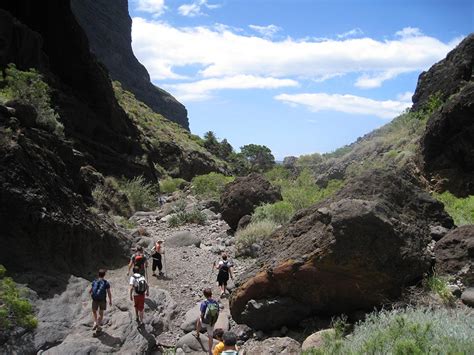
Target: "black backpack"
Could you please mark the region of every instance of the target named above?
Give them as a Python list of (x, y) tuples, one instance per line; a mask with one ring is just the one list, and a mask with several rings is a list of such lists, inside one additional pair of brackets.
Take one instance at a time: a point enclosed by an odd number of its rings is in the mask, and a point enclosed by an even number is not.
[(223, 261), (223, 263), (221, 267), (220, 266), (220, 271), (225, 272), (223, 273), (228, 273), (229, 271), (229, 264), (228, 266), (229, 261), (227, 260), (225, 261)]
[(147, 285), (146, 280), (144, 276), (140, 275), (139, 277), (134, 276), (135, 279), (137, 283), (135, 286), (135, 291), (137, 294), (141, 294), (145, 293), (147, 289)]
[(106, 300), (107, 281), (102, 279), (97, 279), (92, 282), (92, 289), (91, 296), (93, 300), (97, 301), (101, 301)]

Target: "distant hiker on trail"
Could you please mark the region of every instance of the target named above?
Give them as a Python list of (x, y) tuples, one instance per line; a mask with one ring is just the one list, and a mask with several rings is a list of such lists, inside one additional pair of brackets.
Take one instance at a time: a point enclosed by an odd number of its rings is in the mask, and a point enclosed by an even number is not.
[(213, 337), (218, 340), (219, 340), (219, 342), (214, 348), (212, 354), (215, 355), (220, 355), (224, 348), (224, 344), (223, 339), (224, 330), (220, 328), (218, 328), (214, 330), (214, 332)]
[(159, 271), (159, 275), (161, 276), (163, 275), (162, 268), (163, 270), (162, 260), (162, 256), (164, 253), (163, 243), (164, 241), (160, 239), (155, 244), (152, 249), (152, 276), (157, 276), (155, 273), (157, 266)]
[(229, 279), (229, 276), (233, 281), (233, 273), (232, 269), (233, 265), (231, 261), (228, 258), (226, 253), (222, 253), (222, 260), (220, 260), (216, 266), (214, 263), (214, 267), (218, 270), (217, 281), (219, 286), (221, 290), (221, 295), (222, 297), (225, 293), (227, 289), (227, 283)]
[[(110, 307), (112, 304), (112, 297), (110, 289), (110, 285), (108, 281), (104, 279), (106, 272), (103, 268), (98, 271), (98, 278), (93, 281), (89, 292), (91, 296), (92, 300), (92, 310), (94, 322), (93, 330), (101, 331), (101, 329), (103, 318), (103, 314), (107, 307), (107, 295), (108, 297)], [(99, 315), (97, 318), (97, 310), (99, 310)]]
[(223, 335), (224, 348), (220, 355), (238, 355), (238, 352), (236, 348), (237, 338), (236, 334), (230, 331), (226, 331)]
[(214, 326), (217, 321), (219, 314), (219, 306), (218, 302), (212, 299), (212, 292), (210, 288), (203, 289), (203, 293), (206, 298), (200, 305), (200, 316), (197, 321), (196, 326), (196, 338), (199, 339), (200, 331), (202, 328), (206, 329), (208, 337), (209, 354), (212, 355), (213, 336)]
[(139, 272), (140, 270), (138, 266), (134, 266), (133, 270), (134, 274), (130, 278), (130, 300), (134, 302), (134, 304), (136, 315), (136, 320), (139, 326), (143, 323), (144, 315), (144, 310), (145, 294), (149, 297), (149, 289), (148, 284), (144, 276)]
[(139, 272), (141, 275), (145, 275), (148, 264), (146, 257), (143, 252), (143, 248), (141, 246), (137, 246), (136, 248), (136, 252), (131, 256), (130, 262), (128, 266), (127, 277), (129, 274), (131, 269), (136, 267), (135, 266), (139, 267)]

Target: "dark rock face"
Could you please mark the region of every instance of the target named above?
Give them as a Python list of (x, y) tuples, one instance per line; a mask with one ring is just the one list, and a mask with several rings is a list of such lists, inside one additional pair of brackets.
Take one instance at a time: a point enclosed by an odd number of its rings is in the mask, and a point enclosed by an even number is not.
[(145, 103), (156, 112), (177, 123), (189, 130), (189, 125), (186, 108), (167, 92), (157, 87), (150, 82), (150, 77), (144, 66), (138, 62), (132, 50), (131, 28), (132, 22), (128, 12), (128, 0), (111, 1), (107, 0), (72, 0), (71, 5), (76, 18), (86, 33), (89, 40), (92, 51), (100, 61), (104, 63), (108, 70), (112, 79), (121, 82), (125, 89), (134, 93), (137, 99)]
[[(427, 246), (431, 240), (430, 229), (437, 225), (452, 229), (453, 221), (443, 210), (443, 205), (433, 199), (401, 174), (374, 171), (350, 182), (332, 198), (298, 213), (286, 227), (278, 230), (263, 246), (261, 257), (254, 265), (264, 265), (259, 269), (251, 269), (239, 280), (240, 287), (232, 293), (230, 304), (232, 316), (239, 323), (245, 323), (258, 329), (276, 329), (284, 325), (297, 323), (309, 315), (349, 313), (361, 309), (370, 309), (400, 295), (402, 287), (419, 279), (430, 269), (431, 261)], [(282, 297), (289, 304), (305, 306), (306, 314), (295, 311), (294, 307), (280, 307)], [(278, 319), (268, 323), (261, 315), (272, 314), (272, 304), (278, 314)], [(255, 304), (264, 305), (261, 307), (251, 307)]]
[(245, 177), (240, 177), (226, 186), (221, 196), (221, 211), (222, 217), (229, 225), (232, 229), (236, 230), (240, 219), (246, 215), (251, 215), (255, 208), (261, 204), (266, 203), (272, 203), (283, 199), (278, 189), (274, 187), (263, 176), (253, 173)]
[(45, 3), (23, 0), (5, 0), (0, 5), (7, 12), (0, 10), (1, 25), (0, 30), (0, 38), (3, 45), (0, 49), (0, 64), (2, 68), (8, 63), (15, 63), (20, 70), (35, 68), (44, 74), (53, 88), (53, 102), (65, 127), (66, 135), (73, 140), (75, 149), (82, 152), (89, 163), (107, 175), (122, 175), (130, 177), (140, 175), (153, 179), (153, 173), (147, 164), (137, 163), (144, 152), (137, 141), (138, 131), (117, 102), (106, 70), (90, 52), (87, 38), (73, 16), (68, 1), (54, 0)]
[(81, 178), (79, 160), (75, 159), (72, 147), (66, 142), (43, 130), (32, 128), (15, 128), (0, 125), (0, 212), (0, 260), (9, 270), (24, 270), (59, 271), (66, 273), (82, 274), (101, 266), (112, 266), (124, 262), (123, 256), (128, 248), (127, 239), (103, 220), (86, 209), (77, 187), (84, 183)]
[(439, 93), (443, 101), (453, 94), (459, 91), (467, 82), (472, 81), (472, 73), (474, 65), (474, 34), (470, 34), (453, 50), (447, 56), (447, 57), (431, 67), (427, 72), (423, 72), (419, 77), (416, 89), (412, 99), (413, 103), (412, 110), (417, 110), (423, 106), (429, 99), (433, 95)]
[[(474, 80), (467, 84), (456, 94), (450, 97), (440, 110), (434, 113), (429, 120), (425, 131), (421, 139), (419, 157), (421, 168), (430, 179), (434, 178), (438, 185), (436, 189), (442, 191), (448, 190), (458, 196), (474, 195)], [(474, 36), (472, 36), (473, 47), (474, 49)]]
[(435, 244), (436, 268), (437, 271), (444, 274), (455, 275), (460, 278), (465, 285), (470, 286), (474, 286), (474, 225), (466, 225), (453, 230), (447, 234), (439, 241)]

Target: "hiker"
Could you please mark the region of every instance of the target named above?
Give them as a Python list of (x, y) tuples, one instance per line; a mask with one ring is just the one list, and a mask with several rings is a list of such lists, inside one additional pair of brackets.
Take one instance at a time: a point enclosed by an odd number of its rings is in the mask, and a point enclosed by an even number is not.
[(213, 337), (218, 340), (219, 340), (219, 343), (214, 347), (212, 355), (219, 355), (223, 351), (224, 347), (223, 337), (224, 331), (222, 328), (218, 328), (214, 330), (214, 332)]
[[(106, 272), (103, 268), (98, 271), (98, 278), (93, 281), (89, 293), (92, 299), (92, 310), (94, 322), (93, 330), (101, 331), (101, 329), (103, 318), (103, 314), (107, 307), (107, 295), (108, 297), (110, 307), (112, 304), (112, 299), (109, 282), (104, 279)], [(97, 316), (97, 310), (99, 310), (99, 316)]]
[(200, 305), (200, 316), (197, 321), (196, 326), (196, 338), (200, 340), (200, 331), (202, 328), (206, 329), (208, 338), (208, 350), (210, 355), (212, 355), (213, 336), (214, 326), (218, 318), (219, 312), (219, 306), (218, 302), (212, 299), (212, 290), (209, 288), (204, 288), (203, 293), (206, 298)]
[(238, 355), (238, 352), (236, 348), (237, 338), (236, 334), (230, 331), (226, 331), (223, 335), (224, 348), (222, 352), (221, 351), (221, 355)]
[(155, 273), (157, 267), (159, 271), (159, 275), (162, 276), (164, 275), (162, 271), (163, 267), (162, 262), (162, 254), (164, 254), (164, 251), (162, 243), (164, 242), (163, 240), (159, 239), (155, 244), (153, 247), (151, 252), (153, 253), (151, 257), (152, 257), (152, 276), (157, 276)]
[(139, 272), (140, 274), (145, 276), (146, 268), (148, 267), (148, 263), (146, 257), (143, 252), (143, 249), (139, 244), (136, 248), (136, 252), (131, 257), (128, 267), (127, 276), (129, 275), (131, 269), (136, 267), (135, 266), (139, 267)]
[(138, 266), (134, 266), (133, 270), (134, 274), (130, 278), (130, 300), (134, 302), (134, 304), (136, 315), (136, 320), (139, 326), (143, 324), (144, 314), (144, 310), (145, 294), (149, 297), (149, 287), (144, 276), (140, 274), (140, 270)]
[(222, 253), (222, 260), (220, 260), (216, 266), (214, 263), (214, 267), (218, 270), (217, 281), (219, 286), (221, 290), (221, 297), (224, 295), (227, 289), (227, 283), (229, 279), (229, 275), (232, 280), (233, 280), (233, 273), (232, 269), (233, 265), (231, 261), (228, 258), (226, 253)]

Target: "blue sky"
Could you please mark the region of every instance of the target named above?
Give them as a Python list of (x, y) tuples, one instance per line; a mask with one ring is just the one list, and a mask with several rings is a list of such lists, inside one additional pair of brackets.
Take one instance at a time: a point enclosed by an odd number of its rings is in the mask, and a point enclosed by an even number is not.
[(252, 143), (267, 145), (279, 161), (286, 156), (328, 152), (349, 143), (389, 121), (411, 104), (411, 96), (415, 89), (418, 75), (445, 56), (464, 37), (474, 30), (472, 1), (431, 1), (304, 0), (129, 0), (130, 15), (133, 19), (132, 46), (136, 56), (148, 70), (154, 84), (168, 91), (187, 107), (192, 132), (201, 136), (211, 129), (220, 139), (225, 138), (236, 148)]

